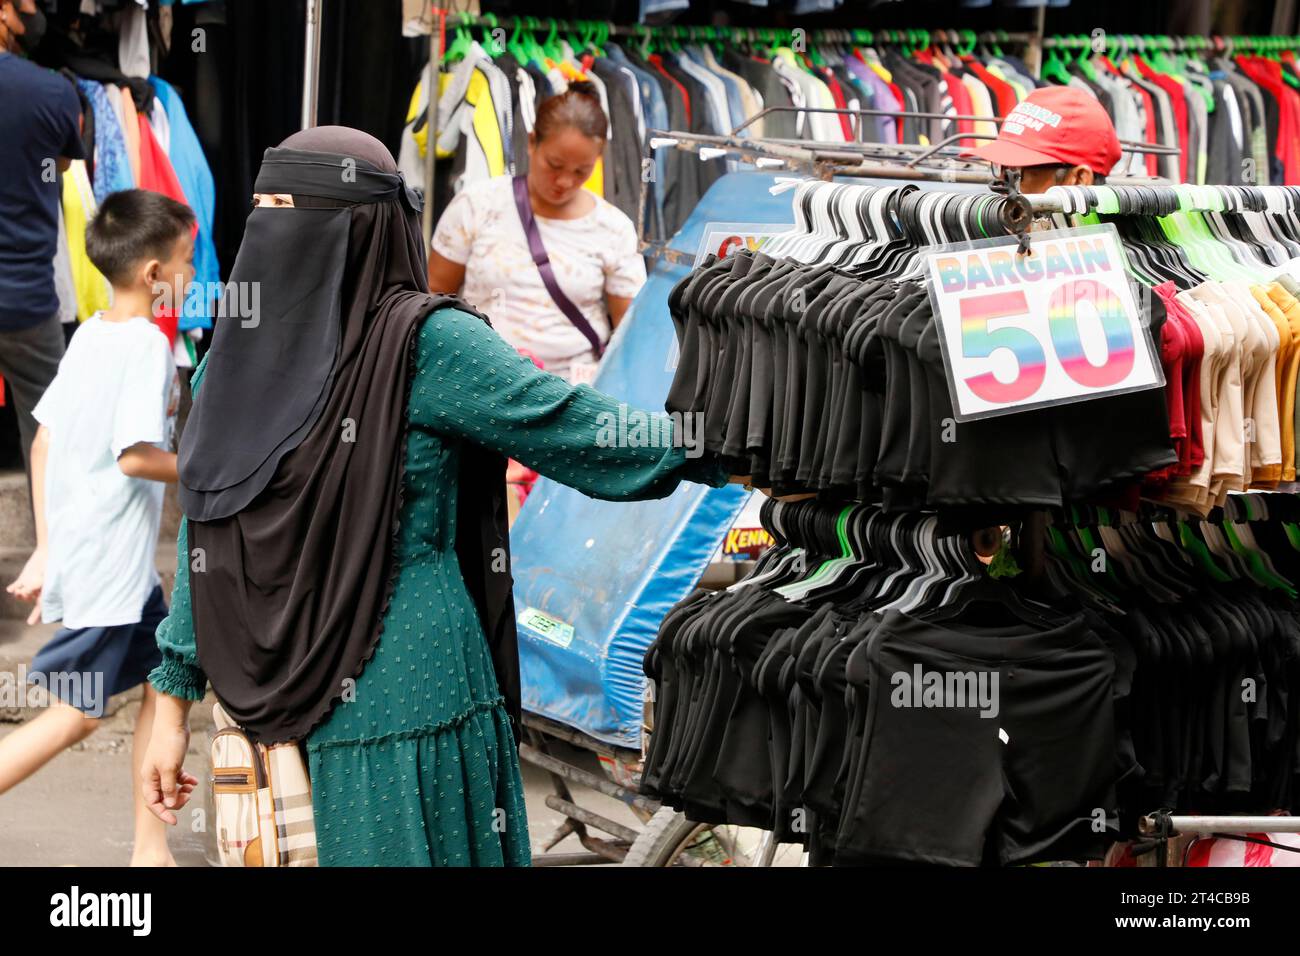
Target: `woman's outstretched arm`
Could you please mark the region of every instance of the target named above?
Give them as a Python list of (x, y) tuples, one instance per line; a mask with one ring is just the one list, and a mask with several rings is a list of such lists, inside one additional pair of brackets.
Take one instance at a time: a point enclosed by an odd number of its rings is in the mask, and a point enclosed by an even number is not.
[(702, 423), (695, 419), (634, 408), (586, 385), (571, 385), (561, 377), (539, 370), (479, 319), (457, 309), (440, 309), (426, 318), (418, 335), (416, 373), (411, 389), (410, 412), (412, 423), (506, 454), (550, 478), (598, 499), (631, 500), (666, 497), (685, 479), (720, 487), (728, 482), (728, 473), (704, 450)]

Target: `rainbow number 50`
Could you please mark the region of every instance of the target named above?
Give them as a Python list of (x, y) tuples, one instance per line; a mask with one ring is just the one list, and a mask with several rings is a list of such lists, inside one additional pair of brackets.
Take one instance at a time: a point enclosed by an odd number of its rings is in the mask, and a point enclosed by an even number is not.
[[(1010, 291), (967, 297), (960, 300), (961, 348), (963, 358), (987, 358), (999, 349), (1010, 349), (1016, 360), (1016, 376), (1008, 382), (1000, 381), (989, 371), (962, 379), (978, 398), (997, 405), (1028, 403), (1043, 384), (1047, 371), (1045, 348), (1052, 348), (1066, 376), (1088, 389), (1104, 389), (1122, 382), (1133, 371), (1135, 341), (1120, 298), (1106, 285), (1091, 279), (1072, 279), (1059, 284), (1049, 296), (1048, 343), (1028, 325), (1029, 311), (1024, 291)], [(1088, 303), (1098, 318), (1108, 351), (1101, 364), (1094, 365), (1084, 352), (1079, 325), (1079, 305)], [(1018, 317), (1026, 321), (1018, 323), (1013, 321), (991, 331), (988, 326), (992, 320), (1012, 320)]]

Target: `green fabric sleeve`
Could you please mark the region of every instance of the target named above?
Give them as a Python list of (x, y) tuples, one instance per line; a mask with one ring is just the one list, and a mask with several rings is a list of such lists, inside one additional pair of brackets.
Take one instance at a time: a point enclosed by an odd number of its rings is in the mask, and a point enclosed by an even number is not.
[(422, 323), (417, 345), (417, 364), (409, 411), (412, 423), (510, 456), (545, 476), (597, 499), (630, 501), (666, 497), (685, 479), (721, 488), (730, 476), (704, 448), (700, 420), (682, 421), (680, 417), (633, 408), (584, 384), (571, 385), (561, 377), (538, 369), (478, 318), (456, 309), (440, 309)]
[(196, 641), (194, 632), (189, 585), (189, 558), (187, 538), (187, 521), (182, 519), (178, 533), (177, 554), (177, 569), (168, 615), (160, 624), (156, 633), (156, 640), (162, 655), (162, 661), (149, 675), (149, 682), (161, 693), (188, 700), (201, 700), (205, 693), (207, 678), (198, 663)]
[[(168, 615), (160, 624), (156, 632), (156, 641), (162, 654), (162, 662), (149, 674), (149, 682), (161, 693), (187, 700), (198, 701), (204, 697), (207, 679), (198, 662), (196, 641), (194, 632), (189, 582), (190, 559), (187, 535), (187, 520), (182, 517), (177, 540), (177, 568)], [(197, 392), (207, 361), (206, 355), (191, 380), (191, 393)]]

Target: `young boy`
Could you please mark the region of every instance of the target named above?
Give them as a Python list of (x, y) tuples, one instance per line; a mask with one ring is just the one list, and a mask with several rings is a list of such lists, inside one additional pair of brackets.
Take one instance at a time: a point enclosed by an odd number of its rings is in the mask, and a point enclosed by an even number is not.
[(32, 662), (31, 673), (50, 690), (50, 708), (0, 740), (0, 794), (26, 778), (66, 748), (88, 737), (98, 726), (107, 698), (144, 683), (144, 694), (134, 733), (132, 791), (135, 796), (135, 837), (132, 865), (175, 865), (166, 841), (166, 825), (145, 808), (136, 781), (151, 732), (156, 696), (145, 678), (161, 658), (153, 634), (167, 613), (155, 562), (165, 483), (177, 481), (176, 455), (170, 450), (180, 390), (168, 338), (151, 320), (156, 300), (180, 303), (193, 275), (193, 213), (184, 205), (153, 191), (127, 190), (107, 196), (87, 232), (87, 255), (113, 286), (113, 306), (87, 319), (75, 333), (55, 377), (33, 412), (40, 426), (32, 445), (33, 493), (38, 545), (18, 578), (6, 590), (20, 599), (37, 602), (28, 623), (62, 621), (62, 626)]

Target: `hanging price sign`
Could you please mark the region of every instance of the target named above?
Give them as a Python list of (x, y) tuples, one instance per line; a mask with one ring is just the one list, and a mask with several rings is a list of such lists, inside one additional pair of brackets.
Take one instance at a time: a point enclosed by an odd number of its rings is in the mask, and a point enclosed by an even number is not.
[(1124, 266), (1124, 253), (1113, 224), (1032, 233), (1030, 254), (1020, 255), (1014, 236), (926, 250), (931, 295), (956, 421), (966, 421), (1163, 386), (1163, 375), (1147, 324), (1135, 302)]
[(710, 253), (722, 258), (743, 248), (758, 252), (773, 236), (788, 232), (794, 228), (794, 224), (749, 223), (722, 223), (710, 222), (705, 225), (702, 239), (698, 248), (694, 264), (697, 268)]

